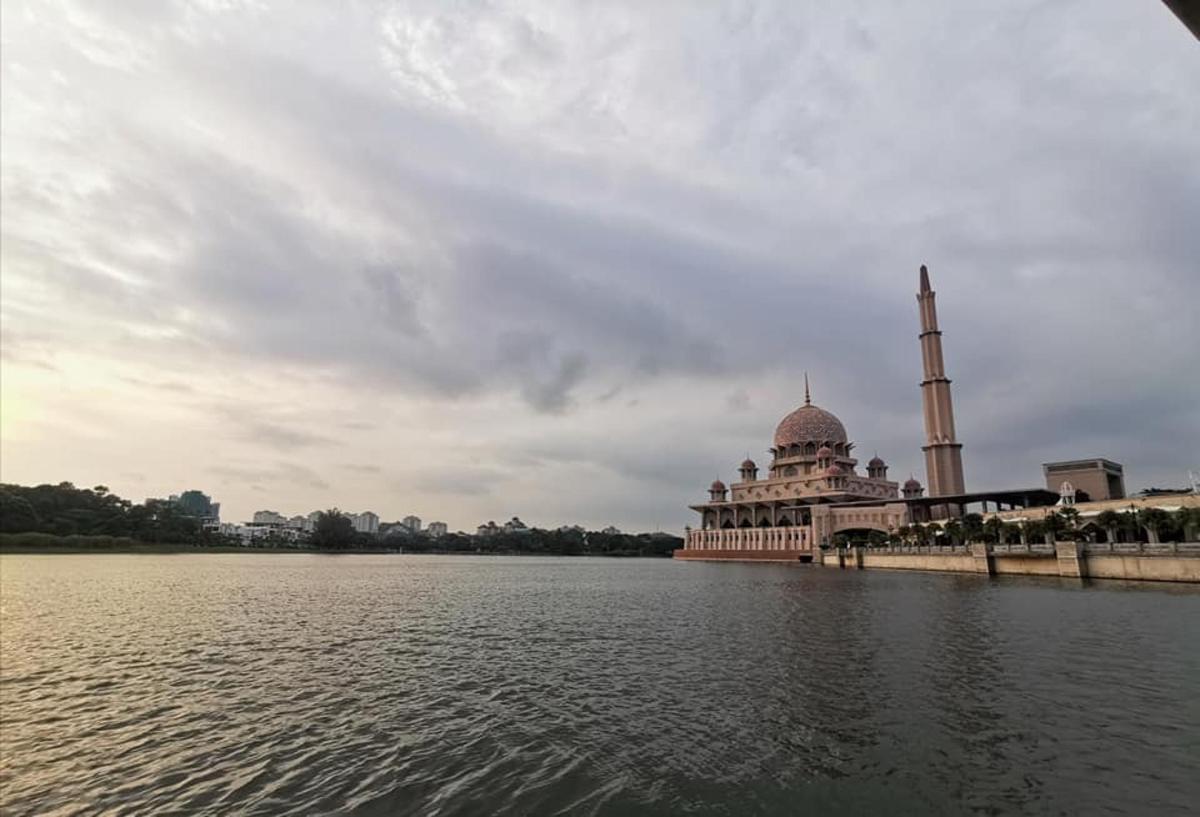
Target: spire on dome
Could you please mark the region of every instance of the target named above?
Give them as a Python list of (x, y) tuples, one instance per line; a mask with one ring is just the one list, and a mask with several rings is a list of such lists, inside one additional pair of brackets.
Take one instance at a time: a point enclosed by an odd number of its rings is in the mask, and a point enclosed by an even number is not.
[(920, 265), (920, 292), (924, 293), (931, 291), (931, 289), (927, 267), (924, 265)]
[(804, 375), (805, 389), (805, 405), (807, 406), (811, 405), (809, 385), (807, 372), (805, 371)]

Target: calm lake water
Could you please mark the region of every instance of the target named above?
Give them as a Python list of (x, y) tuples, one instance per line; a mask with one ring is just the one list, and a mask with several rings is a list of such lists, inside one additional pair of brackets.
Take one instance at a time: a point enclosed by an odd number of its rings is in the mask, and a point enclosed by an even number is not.
[(1196, 588), (922, 574), (784, 566), (561, 558), (187, 554), (0, 556), (0, 809), (5, 815), (90, 813), (421, 814), (1192, 814), (1200, 800), (1200, 592)]

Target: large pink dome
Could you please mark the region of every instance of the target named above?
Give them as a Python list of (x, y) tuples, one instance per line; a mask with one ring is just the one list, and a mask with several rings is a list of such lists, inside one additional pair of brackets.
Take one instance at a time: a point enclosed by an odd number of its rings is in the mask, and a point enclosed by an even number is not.
[(776, 448), (811, 442), (819, 444), (828, 443), (847, 443), (848, 439), (845, 429), (836, 416), (814, 405), (807, 404), (798, 408), (789, 414), (780, 422), (775, 433), (774, 442)]

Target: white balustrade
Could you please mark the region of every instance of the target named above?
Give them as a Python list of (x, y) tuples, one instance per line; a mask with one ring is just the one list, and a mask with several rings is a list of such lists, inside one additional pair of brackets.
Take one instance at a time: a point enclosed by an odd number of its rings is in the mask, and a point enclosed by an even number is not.
[(703, 529), (690, 531), (686, 547), (690, 549), (711, 550), (740, 550), (765, 551), (806, 550), (810, 548), (807, 529), (802, 527), (780, 527), (772, 528)]

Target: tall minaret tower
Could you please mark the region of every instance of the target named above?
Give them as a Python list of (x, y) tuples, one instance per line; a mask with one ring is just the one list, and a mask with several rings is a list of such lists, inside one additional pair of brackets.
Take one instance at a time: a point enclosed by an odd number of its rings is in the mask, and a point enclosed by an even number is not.
[(961, 494), (965, 492), (961, 454), (962, 445), (956, 439), (949, 380), (945, 375), (940, 331), (938, 327), (935, 299), (935, 292), (931, 289), (926, 265), (920, 266), (920, 290), (917, 296), (921, 326), (920, 339), (924, 370), (924, 378), (921, 385), (927, 443), (923, 448), (926, 464), (928, 496), (936, 496)]

